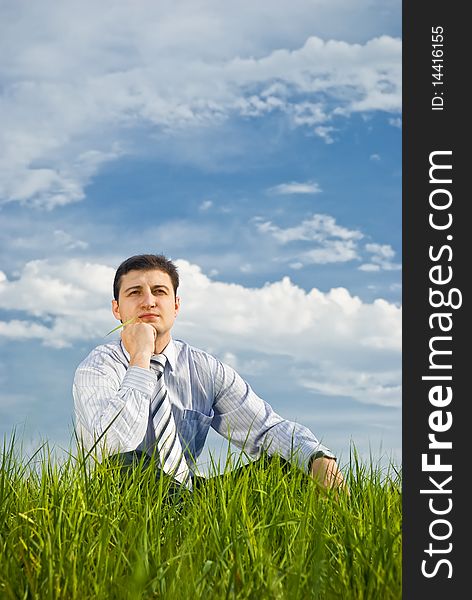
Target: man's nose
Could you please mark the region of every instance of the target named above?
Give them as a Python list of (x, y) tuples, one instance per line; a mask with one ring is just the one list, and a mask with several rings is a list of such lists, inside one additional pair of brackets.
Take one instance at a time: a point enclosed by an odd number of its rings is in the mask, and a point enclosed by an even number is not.
[(148, 291), (145, 291), (142, 298), (142, 302), (144, 306), (150, 306), (150, 307), (155, 305), (155, 298), (151, 292), (151, 290), (146, 290)]

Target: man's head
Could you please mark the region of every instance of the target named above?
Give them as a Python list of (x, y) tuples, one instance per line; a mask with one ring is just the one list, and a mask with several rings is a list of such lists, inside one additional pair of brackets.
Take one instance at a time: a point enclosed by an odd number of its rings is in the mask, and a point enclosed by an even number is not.
[(152, 325), (160, 339), (166, 340), (170, 339), (170, 331), (180, 308), (180, 300), (176, 294), (179, 283), (179, 278), (176, 266), (172, 262), (162, 255), (138, 255), (125, 260), (117, 269), (114, 282), (114, 298), (112, 302), (112, 312), (117, 319), (124, 323), (133, 319)]
[(124, 275), (133, 270), (140, 271), (160, 270), (169, 275), (174, 291), (176, 297), (179, 284), (179, 275), (176, 267), (173, 262), (168, 259), (163, 255), (153, 255), (145, 254), (132, 256), (121, 263), (116, 271), (113, 286), (114, 300), (119, 301), (119, 295), (122, 279)]

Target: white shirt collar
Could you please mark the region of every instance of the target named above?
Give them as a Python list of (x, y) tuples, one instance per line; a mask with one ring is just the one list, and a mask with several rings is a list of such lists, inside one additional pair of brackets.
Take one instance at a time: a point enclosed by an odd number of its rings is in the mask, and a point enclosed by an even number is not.
[[(166, 356), (167, 362), (172, 370), (174, 370), (176, 362), (176, 349), (175, 344), (173, 339), (171, 338), (168, 344), (162, 353)], [(130, 360), (130, 355), (124, 346), (122, 340), (120, 340), (120, 346), (123, 353), (129, 362)], [(158, 355), (153, 354), (154, 357)]]

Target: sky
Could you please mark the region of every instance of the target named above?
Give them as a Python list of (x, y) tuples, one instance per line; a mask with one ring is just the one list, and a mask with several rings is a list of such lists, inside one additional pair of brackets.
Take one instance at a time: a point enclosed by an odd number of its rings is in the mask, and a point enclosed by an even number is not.
[[(110, 340), (105, 334), (117, 324), (111, 313), (113, 271), (127, 256), (160, 252), (177, 262), (180, 274), (181, 311), (172, 334), (232, 365), (281, 416), (304, 424), (346, 464), (353, 448), (366, 460), (401, 463), (401, 3), (396, 0), (272, 0), (225, 2), (220, 0), (52, 1), (0, 0), (0, 435), (8, 440), (14, 431), (26, 454), (45, 442), (60, 453), (73, 443), (72, 383), (76, 367), (95, 346)], [(212, 432), (202, 462), (226, 448), (226, 442)]]

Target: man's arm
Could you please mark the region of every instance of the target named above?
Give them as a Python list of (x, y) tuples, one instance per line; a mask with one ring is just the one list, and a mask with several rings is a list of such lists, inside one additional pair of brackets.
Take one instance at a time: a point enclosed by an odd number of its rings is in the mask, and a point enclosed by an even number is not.
[(153, 328), (143, 323), (136, 323), (125, 327), (122, 332), (122, 343), (131, 357), (127, 370), (107, 347), (92, 352), (76, 371), (73, 388), (77, 432), (86, 450), (90, 451), (96, 444), (99, 456), (105, 444), (108, 452), (113, 453), (134, 450), (142, 441), (146, 432), (149, 413), (149, 405), (156, 383), (155, 377), (149, 369), (150, 359), (154, 349), (155, 333)]
[[(277, 454), (296, 465), (308, 474), (312, 474), (311, 467), (311, 459), (316, 452), (321, 451), (325, 456), (334, 458), (334, 454), (318, 440), (310, 430), (302, 425), (285, 419), (276, 413), (269, 404), (256, 395), (247, 383), (230, 367), (214, 359), (215, 401), (213, 406), (215, 413), (212, 426), (215, 430), (251, 455), (257, 456), (264, 450), (271, 454)], [(320, 467), (319, 462), (315, 469), (316, 473)]]
[(144, 438), (147, 427), (150, 400), (154, 391), (156, 380), (149, 370), (136, 366), (125, 367), (116, 363), (116, 359), (104, 351), (95, 350), (89, 356), (77, 369), (74, 380), (73, 391), (76, 427), (78, 436), (86, 451), (91, 451), (97, 441), (97, 452), (100, 457), (105, 441), (107, 450), (111, 453), (134, 450)]

